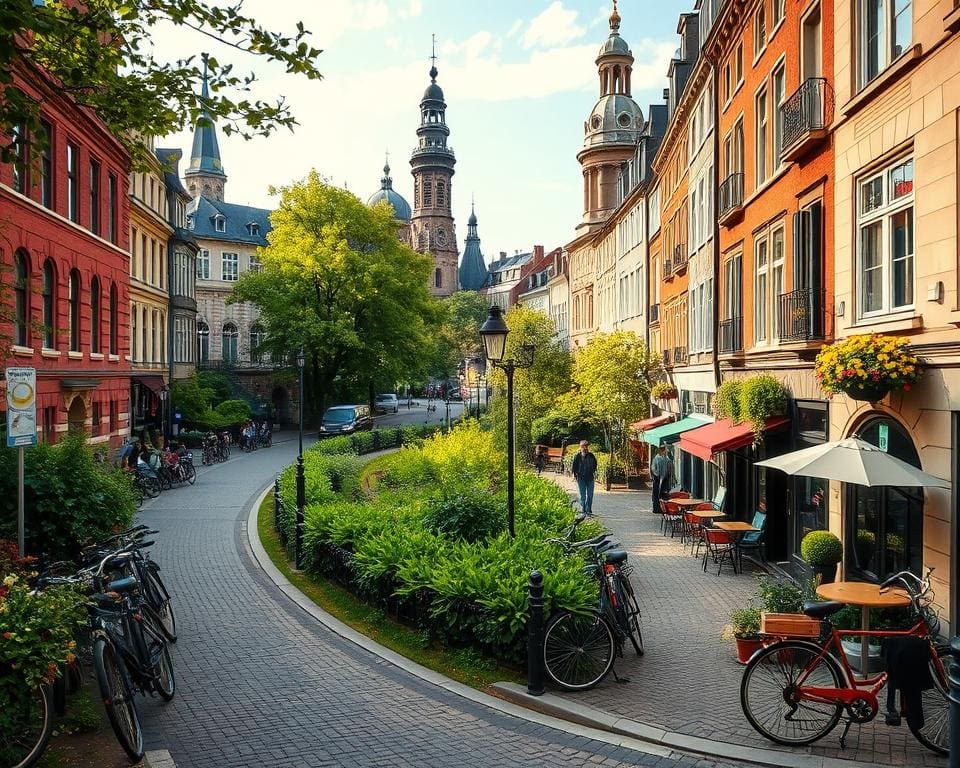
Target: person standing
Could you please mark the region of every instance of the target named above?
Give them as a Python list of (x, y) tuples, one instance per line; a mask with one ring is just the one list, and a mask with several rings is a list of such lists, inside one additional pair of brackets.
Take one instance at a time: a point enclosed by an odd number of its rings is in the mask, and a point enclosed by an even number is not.
[(666, 498), (672, 486), (673, 463), (667, 451), (666, 445), (661, 445), (651, 463), (652, 489), (652, 496), (653, 512), (659, 512), (659, 499)]
[(581, 509), (585, 515), (592, 515), (592, 505), (597, 467), (597, 461), (595, 455), (590, 452), (588, 441), (582, 440), (579, 445), (580, 450), (574, 457), (571, 469), (573, 475), (577, 482), (580, 496)]

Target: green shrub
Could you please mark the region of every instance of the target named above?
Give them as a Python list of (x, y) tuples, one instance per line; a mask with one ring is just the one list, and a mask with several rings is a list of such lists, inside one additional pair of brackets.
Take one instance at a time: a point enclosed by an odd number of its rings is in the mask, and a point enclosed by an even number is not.
[(712, 402), (716, 417), (729, 419), (735, 423), (740, 423), (741, 417), (739, 395), (740, 381), (735, 379), (727, 379), (720, 384)]
[(227, 400), (217, 405), (214, 409), (216, 413), (230, 424), (243, 423), (251, 417), (251, 410), (249, 405), (246, 401), (240, 400)]
[(805, 596), (804, 590), (796, 583), (790, 580), (776, 580), (761, 575), (758, 579), (758, 590), (764, 611), (776, 613), (797, 613), (801, 612)]
[(802, 558), (812, 566), (828, 567), (837, 565), (842, 560), (842, 544), (839, 538), (828, 530), (815, 530), (808, 533), (802, 538), (800, 550)]
[(787, 397), (784, 387), (776, 378), (767, 373), (749, 377), (741, 381), (738, 394), (739, 408), (739, 418), (751, 422), (756, 440), (761, 439), (765, 421), (774, 416), (780, 416), (785, 414)]
[(424, 525), (431, 532), (453, 539), (462, 539), (469, 542), (481, 542), (504, 531), (506, 527), (505, 501), (499, 497), (485, 492), (461, 492), (455, 494), (435, 497), (429, 500), (424, 518)]

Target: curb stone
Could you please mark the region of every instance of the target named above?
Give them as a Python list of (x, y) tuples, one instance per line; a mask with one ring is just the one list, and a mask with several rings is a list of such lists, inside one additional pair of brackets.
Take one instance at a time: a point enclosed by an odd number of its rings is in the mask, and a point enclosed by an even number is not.
[(169, 751), (165, 750), (153, 750), (145, 752), (144, 760), (141, 763), (141, 768), (176, 768), (176, 765)]

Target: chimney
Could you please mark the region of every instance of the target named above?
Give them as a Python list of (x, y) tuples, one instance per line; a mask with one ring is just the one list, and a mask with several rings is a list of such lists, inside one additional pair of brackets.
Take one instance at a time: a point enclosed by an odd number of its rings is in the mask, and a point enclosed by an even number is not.
[(533, 256), (534, 260), (539, 260), (543, 258), (544, 254), (544, 245), (535, 245), (533, 251)]

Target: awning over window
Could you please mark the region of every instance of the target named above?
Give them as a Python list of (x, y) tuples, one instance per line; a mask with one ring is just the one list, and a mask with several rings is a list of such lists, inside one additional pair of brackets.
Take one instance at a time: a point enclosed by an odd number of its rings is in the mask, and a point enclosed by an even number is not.
[[(707, 461), (711, 460), (713, 455), (724, 451), (737, 449), (752, 444), (754, 437), (751, 422), (735, 424), (728, 419), (724, 419), (687, 432), (680, 438), (679, 445), (681, 450)], [(764, 431), (775, 429), (789, 423), (789, 419), (785, 417), (772, 417), (765, 422)]]
[(701, 427), (712, 422), (709, 417), (693, 415), (684, 418), (679, 421), (667, 424), (643, 432), (642, 440), (655, 446), (659, 446), (665, 443), (675, 442), (678, 436), (685, 432)]
[(150, 390), (155, 394), (159, 396), (165, 384), (164, 380), (161, 376), (153, 375), (137, 375), (135, 374), (131, 376), (132, 381)]
[(670, 422), (672, 418), (672, 415), (668, 414), (648, 418), (631, 424), (630, 428), (635, 431), (639, 432), (643, 432)]

